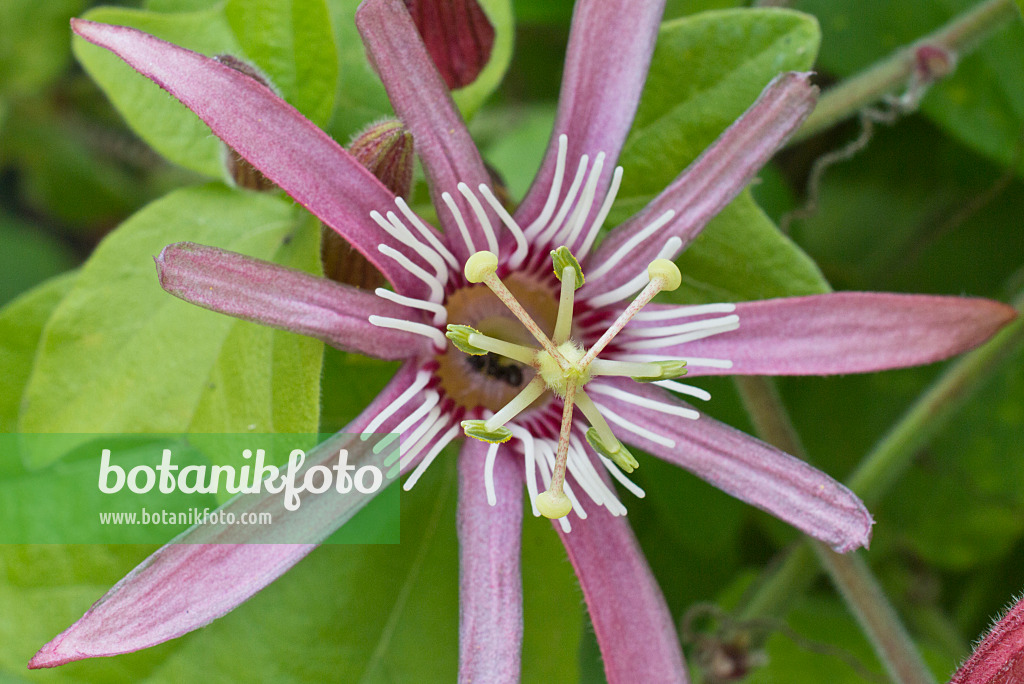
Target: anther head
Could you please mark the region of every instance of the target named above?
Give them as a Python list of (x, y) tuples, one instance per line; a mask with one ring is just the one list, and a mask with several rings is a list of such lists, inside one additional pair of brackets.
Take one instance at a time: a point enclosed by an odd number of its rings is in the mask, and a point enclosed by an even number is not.
[(681, 274), (677, 266), (671, 261), (667, 259), (656, 259), (648, 266), (648, 274), (651, 280), (661, 279), (662, 284), (661, 291), (672, 291), (678, 288), (681, 283)]
[(556, 519), (565, 517), (572, 510), (571, 502), (565, 494), (560, 492), (556, 493), (549, 490), (538, 495), (535, 501), (537, 508), (541, 514), (550, 519)]
[(479, 251), (469, 257), (465, 265), (464, 272), (467, 279), (470, 283), (481, 283), (490, 275), (496, 272), (498, 261), (497, 255), (488, 251)]

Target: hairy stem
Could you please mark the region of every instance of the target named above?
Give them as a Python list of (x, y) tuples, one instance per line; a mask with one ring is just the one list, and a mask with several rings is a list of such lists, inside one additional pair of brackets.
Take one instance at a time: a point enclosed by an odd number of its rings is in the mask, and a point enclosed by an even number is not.
[[(951, 365), (911, 407), (861, 463), (850, 482), (852, 489), (868, 502), (880, 500), (920, 449), (935, 434), (946, 425), (955, 414), (995, 373), (1009, 356), (1024, 346), (1024, 317), (1013, 322), (980, 348), (966, 355)], [(745, 619), (769, 615), (785, 615), (794, 600), (810, 586), (819, 568), (806, 544), (799, 544), (784, 552), (755, 586), (754, 590), (746, 597), (739, 614)], [(1015, 298), (1013, 305), (1019, 310), (1024, 309), (1024, 291)]]
[(893, 681), (902, 684), (934, 684), (935, 679), (925, 665), (911, 639), (868, 566), (859, 553), (837, 554), (814, 540), (811, 545), (823, 566), (853, 612)]
[(858, 74), (849, 78), (826, 91), (820, 99), (816, 108), (792, 138), (790, 144), (809, 137), (854, 115), (859, 111), (877, 102), (885, 96), (907, 86), (917, 67), (917, 50), (924, 46), (931, 46), (959, 56), (971, 50), (1001, 25), (1018, 17), (1018, 12), (1012, 0), (986, 0), (953, 19), (943, 27), (911, 44), (900, 49)]
[[(852, 553), (844, 555), (833, 552), (820, 543), (812, 541), (810, 545), (834, 584), (855, 616), (893, 680), (899, 684), (934, 684), (934, 679), (924, 664), (916, 647), (867, 565), (859, 555)], [(754, 422), (759, 436), (778, 447), (806, 460), (806, 455), (775, 385), (771, 378), (747, 377), (736, 382), (743, 402)]]

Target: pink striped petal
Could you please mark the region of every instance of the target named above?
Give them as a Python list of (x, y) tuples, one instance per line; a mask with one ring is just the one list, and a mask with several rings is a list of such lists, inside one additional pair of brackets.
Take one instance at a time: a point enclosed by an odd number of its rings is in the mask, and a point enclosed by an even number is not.
[(567, 134), (567, 173), (573, 173), (582, 155), (587, 154), (592, 162), (597, 153), (604, 152), (607, 156), (596, 196), (603, 195), (633, 120), (650, 63), (664, 7), (664, 0), (582, 0), (575, 5), (554, 131), (541, 167), (526, 197), (515, 214), (521, 225), (529, 225), (540, 213), (550, 190), (555, 169), (559, 135)]
[(586, 520), (572, 518), (572, 532), (565, 533), (556, 525), (580, 583), (602, 655), (607, 681), (611, 684), (653, 683), (680, 684), (688, 681), (680, 643), (665, 600), (625, 517), (614, 517), (603, 507), (592, 507)]
[(459, 500), (457, 525), (460, 559), (460, 682), (519, 682), (523, 626), (520, 554), (523, 507), (523, 478), (517, 461), (507, 453), (499, 453), (495, 460), (493, 476), (496, 504), (489, 505), (485, 488), (485, 462), (489, 445), (475, 440), (466, 440), (459, 457)]
[(756, 102), (658, 196), (639, 213), (611, 233), (588, 263), (602, 264), (670, 209), (676, 213), (671, 221), (652, 235), (632, 246), (613, 271), (606, 276), (588, 282), (581, 291), (582, 297), (593, 297), (617, 288), (645, 269), (672, 236), (680, 237), (684, 247), (694, 239), (710, 220), (736, 196), (813, 109), (818, 89), (810, 84), (810, 74), (790, 72), (779, 75), (763, 91)]
[(371, 210), (386, 211), (393, 207), (394, 196), (377, 179), (327, 135), (261, 83), (224, 64), (128, 27), (106, 25), (72, 18), (72, 27), (78, 35), (117, 54), (135, 69), (174, 96), (210, 126), (214, 133), (264, 174), (353, 245), (402, 293), (417, 296), (425, 294), (425, 285), (376, 249), (381, 242), (401, 250), (401, 245), (380, 230), (369, 216)]
[[(827, 544), (841, 554), (869, 544), (873, 520), (859, 498), (844, 486), (806, 463), (746, 434), (703, 415), (698, 420), (687, 420), (608, 396), (600, 396), (596, 400), (627, 420), (676, 443), (671, 447), (620, 429), (617, 436), (665, 460), (688, 470), (725, 492), (767, 512)], [(635, 395), (667, 404), (685, 405), (658, 388), (626, 381), (612, 381), (614, 385)]]
[[(677, 345), (643, 350), (650, 353), (672, 356), (725, 359), (733, 361), (730, 369), (696, 366), (688, 368), (688, 375), (730, 374), (743, 375), (823, 375), (867, 372), (926, 364), (941, 360), (978, 346), (1017, 316), (1013, 307), (988, 299), (904, 294), (843, 292), (839, 293), (739, 303), (735, 306), (740, 326), (737, 330)], [(663, 310), (670, 307), (656, 306), (651, 310)]]
[[(237, 607), (293, 566), (316, 546), (312, 543), (279, 543), (283, 538), (322, 539), (352, 516), (370, 497), (360, 498), (353, 507), (350, 497), (327, 497), (306, 500), (283, 526), (232, 526), (227, 529), (212, 525), (201, 525), (185, 532), (174, 542), (162, 547), (121, 580), (70, 627), (46, 645), (30, 661), (29, 668), (53, 667), (86, 658), (121, 654), (147, 648), (197, 629)], [(415, 363), (406, 363), (375, 401), (345, 430), (355, 434), (412, 385), (420, 370)], [(266, 510), (281, 505), (283, 495), (268, 493), (235, 499), (224, 507), (231, 510)], [(340, 435), (308, 455), (307, 466), (315, 463), (314, 452), (324, 461), (337, 462), (337, 439), (352, 440), (352, 436)], [(415, 407), (416, 401), (398, 411), (380, 432), (396, 424)]]
[(398, 359), (431, 354), (429, 339), (416, 334), (374, 326), (367, 321), (370, 314), (413, 320), (421, 318), (418, 312), (382, 299), (357, 288), (343, 285), (296, 270), (221, 249), (189, 243), (178, 243), (166, 247), (156, 259), (161, 286), (171, 294), (202, 307), (247, 320), (317, 338), (337, 348), (385, 359)]
[(950, 684), (1018, 684), (1024, 680), (1024, 601), (1019, 601), (992, 628), (982, 641), (978, 644), (970, 658), (960, 667), (950, 680)]
[[(452, 251), (463, 261), (474, 251), (488, 248), (487, 240), (468, 203), (458, 190), (457, 185), (462, 181), (475, 191), (481, 183), (489, 184), (489, 176), (473, 141), (402, 0), (366, 0), (357, 10), (356, 23), (371, 59), (384, 85), (396, 113), (413, 135), (416, 148), (430, 182), (431, 195)], [(475, 250), (467, 248), (451, 215), (442, 199), (443, 192), (450, 193), (465, 219)], [(501, 224), (489, 210), (494, 225)]]

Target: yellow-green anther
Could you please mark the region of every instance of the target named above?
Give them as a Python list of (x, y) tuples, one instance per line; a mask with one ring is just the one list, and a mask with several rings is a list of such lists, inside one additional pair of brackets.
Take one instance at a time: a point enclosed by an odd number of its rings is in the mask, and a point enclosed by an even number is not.
[(483, 355), (488, 352), (469, 343), (469, 336), (473, 334), (479, 334), (479, 332), (471, 327), (463, 325), (449, 324), (447, 327), (446, 337), (451, 340), (454, 346), (461, 351), (471, 355)]
[(572, 267), (575, 274), (575, 289), (582, 287), (585, 281), (582, 270), (577, 260), (566, 246), (562, 246), (550, 252), (553, 262), (554, 271), (560, 282), (563, 277), (563, 270), (567, 267)]
[(461, 424), (466, 435), (478, 440), (490, 443), (503, 443), (508, 441), (512, 436), (512, 432), (507, 428), (503, 426), (497, 428), (493, 430), (486, 429), (484, 420), (464, 420)]
[(660, 367), (661, 371), (658, 375), (633, 376), (634, 381), (647, 383), (664, 380), (669, 380), (683, 376), (687, 373), (686, 364), (686, 360), (671, 360), (667, 361), (648, 362)]
[(597, 452), (613, 461), (617, 465), (624, 471), (628, 473), (632, 472), (639, 464), (626, 447), (616, 440), (614, 445), (608, 445), (604, 443), (598, 433), (598, 430), (594, 427), (590, 427), (586, 433), (586, 438), (588, 442)]

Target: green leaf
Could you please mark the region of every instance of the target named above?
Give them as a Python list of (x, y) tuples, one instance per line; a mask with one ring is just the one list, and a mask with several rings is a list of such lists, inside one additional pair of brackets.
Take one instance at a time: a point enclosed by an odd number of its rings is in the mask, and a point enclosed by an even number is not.
[(0, 255), (0, 305), (4, 304), (21, 292), (48, 278), (73, 267), (78, 260), (68, 247), (55, 237), (47, 234), (35, 226), (24, 223), (0, 212), (0, 242), (5, 246)]
[(677, 261), (683, 277), (683, 285), (669, 297), (678, 301), (741, 301), (825, 293), (831, 289), (815, 262), (786, 236), (782, 234), (752, 198), (748, 189), (740, 195), (716, 217)]
[[(814, 62), (819, 36), (815, 19), (797, 12), (774, 10), (726, 10), (701, 14), (664, 23), (636, 119), (621, 159), (625, 172), (615, 211), (619, 220), (639, 210), (656, 195), (754, 101), (766, 84), (780, 71), (808, 68)], [(829, 288), (813, 261), (780, 232), (745, 191), (714, 220), (679, 260), (684, 285), (673, 297), (678, 301), (731, 301), (826, 292)]]
[[(354, 22), (354, 16), (360, 0), (327, 0), (335, 35), (335, 42), (338, 48), (339, 78), (335, 116), (327, 131), (338, 140), (345, 143), (371, 122), (394, 114), (382, 84), (367, 60), (366, 52)], [(464, 117), (469, 118), (500, 83), (511, 61), (514, 27), (510, 0), (480, 0), (483, 8), (495, 29), (495, 42), (490, 61), (474, 83), (452, 94)]]
[(43, 3), (32, 0), (4, 0), (0, 5), (0, 94), (23, 95), (42, 87), (54, 79), (64, 68), (69, 58), (68, 41), (68, 20), (82, 10), (85, 4), (84, 0), (49, 0)]
[(338, 76), (338, 63), (325, 0), (227, 0), (224, 10), (228, 22), (247, 57), (272, 78), (274, 84), (288, 101), (315, 123), (323, 126), (331, 116)]
[[(321, 125), (330, 117), (336, 85), (334, 45), (323, 0), (269, 0), (258, 3), (217, 3), (203, 9), (169, 14), (122, 8), (96, 8), (85, 15), (90, 20), (133, 27), (205, 55), (229, 54), (258, 66), (291, 104)], [(136, 133), (170, 161), (215, 179), (224, 177), (223, 145), (194, 114), (108, 51), (77, 38), (72, 42), (75, 55)]]
[[(240, 607), (206, 627), (168, 643), (138, 653), (89, 661), (53, 671), (65, 681), (114, 682), (239, 681), (259, 671), (262, 679), (278, 681), (449, 682), (456, 678), (458, 646), (458, 551), (455, 528), (455, 455), (451, 450), (443, 454), (411, 492), (402, 492), (401, 545), (322, 546), (282, 577)], [(6, 637), (0, 656), (0, 673), (20, 672), (34, 651), (77, 618), (119, 578), (147, 555), (149, 548), (88, 546), (10, 547), (0, 561), (0, 636)], [(583, 612), (572, 569), (549, 522), (526, 516), (523, 541), (524, 609), (523, 681), (577, 682), (576, 647), (582, 630)], [(430, 649), (423, 648), (425, 634), (430, 634)], [(253, 644), (274, 644), (273, 648), (254, 648)]]
[[(185, 240), (215, 245), (257, 257), (308, 268), (318, 257), (318, 234), (305, 213), (284, 197), (256, 194), (211, 185), (177, 191), (143, 209), (101, 243), (84, 267), (72, 290), (47, 323), (37, 362), (28, 386), (19, 427), (23, 432), (308, 432), (317, 430), (321, 343), (207, 311), (171, 297), (160, 289), (151, 259), (169, 242)], [(60, 454), (35, 454), (31, 465), (44, 465)]]
[(662, 26), (638, 112), (620, 160), (625, 171), (615, 213), (621, 219), (636, 212), (664, 188), (730, 124), (749, 107), (772, 78), (782, 71), (809, 69), (815, 60), (820, 36), (814, 18), (797, 12), (777, 10), (729, 10), (709, 12), (668, 22)]
[[(1011, 21), (989, 37), (970, 54), (961, 55), (955, 73), (935, 85), (921, 103), (922, 112), (948, 133), (981, 154), (1006, 166), (1016, 159), (1018, 176), (1024, 172), (1024, 166), (1017, 157), (1021, 136), (1021, 122), (1024, 118), (1024, 82), (1019, 77), (1020, 66), (1024, 63), (1024, 25), (1019, 21)], [(841, 77), (849, 76), (943, 25), (955, 16), (980, 4), (972, 0), (920, 0), (912, 3), (866, 0), (853, 6), (826, 0), (801, 0), (799, 7), (819, 17), (825, 37), (820, 67)]]
[(473, 83), (453, 92), (453, 98), (466, 119), (473, 116), (487, 98), (500, 84), (510, 64), (513, 50), (514, 28), (513, 14), (511, 0), (478, 0), (495, 31), (495, 37), (489, 61)]
[[(18, 420), (23, 390), (30, 376), (43, 328), (54, 310), (71, 289), (77, 273), (68, 273), (51, 279), (19, 297), (0, 310), (0, 377), (4, 377), (4, 390), (0, 395), (0, 433), (10, 433), (15, 431)], [(0, 472), (4, 471), (4, 462), (0, 459)]]

